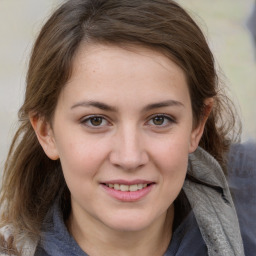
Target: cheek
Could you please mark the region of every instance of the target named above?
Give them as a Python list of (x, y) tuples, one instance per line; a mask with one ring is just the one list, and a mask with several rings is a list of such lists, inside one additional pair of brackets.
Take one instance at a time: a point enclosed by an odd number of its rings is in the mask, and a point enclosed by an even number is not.
[(74, 140), (73, 142), (70, 142), (64, 145), (61, 145), (62, 147), (60, 154), (60, 159), (64, 177), (71, 194), (75, 198), (83, 198), (84, 200), (92, 193), (88, 192), (93, 190), (92, 189), (97, 182), (97, 175), (101, 167), (104, 157), (104, 153), (95, 146), (86, 144), (81, 141)]
[(161, 174), (161, 181), (164, 185), (163, 187), (167, 193), (172, 195), (172, 198), (177, 196), (184, 182), (187, 170), (188, 160), (188, 140), (184, 139), (177, 140), (173, 138), (174, 139), (166, 139), (166, 141), (160, 145), (155, 145), (154, 150), (154, 157), (152, 157), (155, 165)]
[(150, 146), (152, 154), (152, 155), (156, 156), (153, 158), (161, 165), (171, 166), (176, 167), (179, 169), (178, 167), (184, 168), (184, 166), (186, 166), (188, 158), (190, 141), (190, 137), (189, 133), (182, 133), (178, 137), (176, 132), (172, 134), (164, 137), (159, 140), (159, 138), (154, 140), (151, 139), (151, 143)]
[(108, 154), (108, 148), (107, 144), (93, 139), (88, 136), (76, 134), (72, 136), (68, 136), (65, 133), (65, 137), (57, 137), (57, 145), (61, 163), (64, 174), (67, 178), (71, 177), (79, 179), (86, 176), (90, 177), (95, 175), (106, 158)]
[(159, 185), (159, 195), (157, 198), (159, 205), (159, 209), (162, 213), (171, 206), (179, 194), (182, 188), (186, 176), (188, 161), (188, 155), (187, 151), (184, 146), (181, 146), (181, 144), (173, 144), (166, 147), (162, 147), (155, 151), (157, 155), (155, 155), (155, 166), (157, 166), (158, 173), (160, 174)]
[(188, 155), (187, 150), (183, 150), (176, 148), (163, 152), (162, 151), (162, 155), (159, 155), (158, 159), (160, 160), (158, 161), (160, 171), (161, 170), (164, 181), (170, 183), (179, 185), (183, 184), (187, 170), (188, 160)]

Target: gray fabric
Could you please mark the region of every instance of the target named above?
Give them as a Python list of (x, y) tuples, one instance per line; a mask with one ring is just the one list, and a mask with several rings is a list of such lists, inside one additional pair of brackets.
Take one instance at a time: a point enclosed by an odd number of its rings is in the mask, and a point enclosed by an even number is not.
[(59, 198), (57, 198), (53, 206), (48, 213), (44, 221), (42, 226), (41, 241), (40, 241), (36, 251), (35, 256), (88, 256), (79, 246), (72, 236), (69, 233), (67, 229), (63, 219), (63, 215), (60, 208), (59, 202)]
[(255, 1), (252, 8), (252, 11), (247, 21), (247, 26), (254, 37), (256, 37), (256, 1)]
[(180, 224), (174, 232), (172, 238), (171, 242), (164, 256), (204, 256), (208, 255), (208, 251), (205, 243), (200, 232), (197, 222), (196, 222), (194, 214), (192, 210), (191, 211), (181, 224)]
[(254, 256), (256, 253), (256, 223), (255, 219), (256, 215), (256, 143), (253, 141), (249, 141), (243, 144), (238, 144), (232, 145), (231, 149), (229, 153), (228, 170), (228, 180), (230, 189), (233, 197), (239, 220), (242, 237), (244, 245), (245, 255), (250, 256)]
[[(43, 230), (42, 239), (39, 244), (36, 251), (35, 256), (87, 256), (87, 254), (83, 252), (79, 246), (68, 232), (64, 223), (63, 219), (58, 202), (56, 201), (52, 209), (48, 214), (46, 219), (43, 225)], [(172, 239), (166, 252), (163, 256), (204, 256), (208, 255), (206, 246), (199, 229), (194, 216), (193, 211), (191, 211), (185, 219), (173, 234)]]
[(189, 164), (188, 173), (199, 180), (217, 187), (219, 191), (216, 190), (209, 187), (186, 180), (183, 187), (185, 192), (192, 207), (202, 235), (208, 248), (208, 252), (209, 256), (244, 256), (243, 246), (237, 217), (235, 209), (226, 180), (221, 168), (216, 160), (204, 150), (199, 147), (189, 158)]

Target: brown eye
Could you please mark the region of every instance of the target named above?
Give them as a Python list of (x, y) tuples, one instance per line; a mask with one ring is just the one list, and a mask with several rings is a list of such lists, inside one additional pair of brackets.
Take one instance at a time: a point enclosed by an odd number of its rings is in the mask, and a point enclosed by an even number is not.
[(102, 124), (103, 120), (103, 118), (101, 117), (93, 117), (89, 119), (90, 122), (92, 126), (100, 126)]
[(166, 118), (163, 116), (157, 116), (152, 119), (154, 125), (163, 125), (164, 123)]
[(171, 116), (164, 114), (158, 114), (152, 117), (151, 118), (147, 123), (149, 125), (153, 127), (161, 128), (165, 128), (168, 127), (173, 124), (176, 123), (175, 118), (174, 120)]
[(109, 125), (109, 122), (102, 116), (98, 116), (94, 115), (96, 116), (89, 116), (81, 120), (81, 123), (86, 126), (92, 128), (101, 128), (105, 127)]

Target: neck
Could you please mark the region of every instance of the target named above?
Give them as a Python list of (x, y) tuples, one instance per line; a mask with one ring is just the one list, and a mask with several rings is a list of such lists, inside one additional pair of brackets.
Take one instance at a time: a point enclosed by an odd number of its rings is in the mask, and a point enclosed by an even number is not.
[(167, 249), (171, 239), (172, 233), (172, 226), (174, 215), (174, 209), (173, 206), (148, 227), (143, 230), (135, 231), (117, 231), (98, 223), (87, 221), (81, 225), (75, 220), (77, 219), (72, 213), (67, 224), (69, 231), (82, 249), (89, 255), (97, 256), (102, 255), (110, 256), (111, 255), (133, 256), (142, 255), (149, 255), (156, 256), (163, 255)]

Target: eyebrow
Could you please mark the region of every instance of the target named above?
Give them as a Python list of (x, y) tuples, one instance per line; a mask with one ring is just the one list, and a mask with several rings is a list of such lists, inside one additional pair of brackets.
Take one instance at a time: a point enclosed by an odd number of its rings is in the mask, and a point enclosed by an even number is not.
[[(83, 102), (79, 102), (72, 106), (71, 109), (73, 109), (79, 107), (94, 107), (98, 108), (102, 110), (113, 112), (117, 112), (117, 108), (113, 106), (108, 105), (104, 103), (96, 101), (81, 101)], [(142, 112), (146, 112), (151, 110), (154, 109), (165, 107), (174, 106), (180, 107), (184, 107), (184, 106), (181, 102), (174, 100), (166, 100), (166, 101), (149, 104), (142, 109)]]
[(149, 110), (165, 107), (174, 106), (181, 107), (185, 107), (183, 106), (185, 105), (180, 102), (175, 100), (165, 100), (167, 101), (159, 102), (151, 104), (148, 105), (143, 108), (143, 112), (144, 112), (151, 111)]
[(73, 109), (77, 107), (94, 107), (98, 108), (102, 110), (114, 112), (117, 112), (117, 109), (114, 107), (101, 102), (95, 101), (81, 101), (83, 102), (79, 102), (72, 106), (71, 109)]

